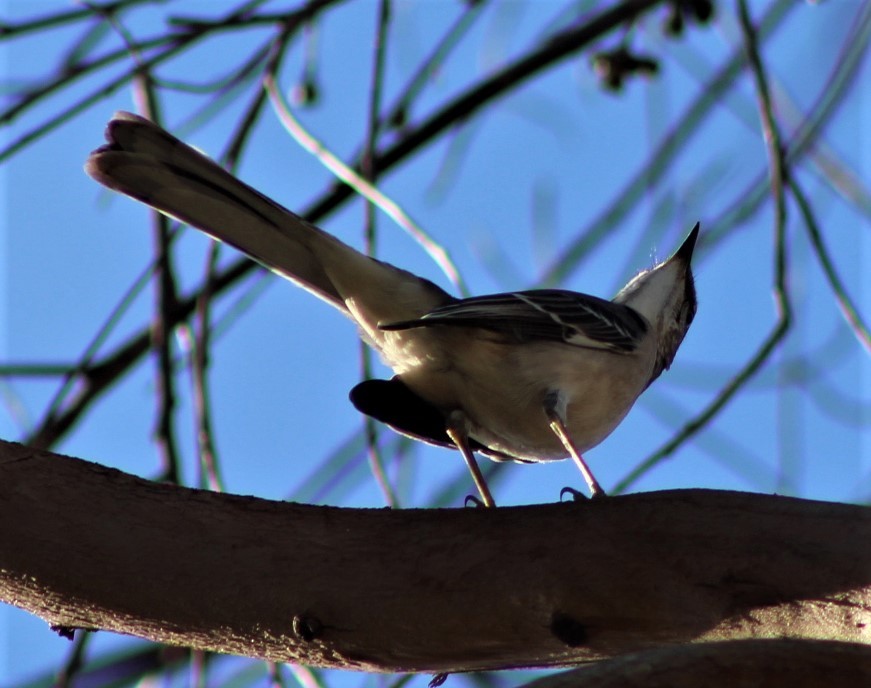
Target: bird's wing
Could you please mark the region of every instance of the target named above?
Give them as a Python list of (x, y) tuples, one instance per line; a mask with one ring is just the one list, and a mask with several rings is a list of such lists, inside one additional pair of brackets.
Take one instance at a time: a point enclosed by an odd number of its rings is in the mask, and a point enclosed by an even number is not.
[[(395, 431), (410, 438), (432, 445), (456, 450), (457, 446), (446, 433), (444, 414), (431, 404), (416, 394), (397, 376), (389, 380), (371, 379), (358, 384), (350, 391), (349, 398), (358, 411), (388, 425)], [(490, 448), (469, 437), (469, 445), (472, 450), (483, 454), (496, 461), (526, 461)]]
[(434, 309), (421, 318), (381, 325), (381, 329), (392, 330), (437, 326), (451, 326), (480, 328), (500, 333), (518, 342), (542, 340), (561, 342), (578, 347), (602, 349), (620, 353), (635, 351), (650, 326), (643, 317), (630, 307), (593, 296), (562, 290), (532, 290), (469, 298), (455, 301)]

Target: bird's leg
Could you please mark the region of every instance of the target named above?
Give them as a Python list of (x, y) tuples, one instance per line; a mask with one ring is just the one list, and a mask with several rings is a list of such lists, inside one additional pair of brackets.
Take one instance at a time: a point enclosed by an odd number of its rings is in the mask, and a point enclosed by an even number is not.
[(456, 445), (463, 457), (471, 474), (485, 507), (496, 507), (495, 503), (474, 456), (468, 441), (468, 434), (466, 422), (462, 411), (456, 410), (449, 415), (446, 422), (446, 432), (451, 441)]
[(563, 417), (565, 413), (565, 402), (558, 392), (550, 392), (545, 398), (544, 411), (548, 419), (551, 430), (555, 433), (581, 472), (589, 488), (593, 498), (605, 496), (606, 494), (571, 439)]

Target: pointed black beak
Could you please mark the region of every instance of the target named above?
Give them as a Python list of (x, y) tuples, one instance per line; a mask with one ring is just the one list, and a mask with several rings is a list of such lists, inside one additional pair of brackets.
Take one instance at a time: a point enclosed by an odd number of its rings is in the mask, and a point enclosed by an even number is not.
[(674, 254), (673, 258), (677, 259), (689, 266), (691, 261), (694, 250), (700, 230), (700, 224), (698, 221), (681, 246)]

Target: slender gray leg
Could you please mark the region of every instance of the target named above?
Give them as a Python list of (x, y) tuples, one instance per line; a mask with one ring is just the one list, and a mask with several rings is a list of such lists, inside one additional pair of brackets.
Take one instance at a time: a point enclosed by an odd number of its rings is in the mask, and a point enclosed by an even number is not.
[[(592, 473), (590, 469), (570, 437), (563, 416), (565, 406), (557, 392), (551, 392), (545, 399), (544, 411), (548, 419), (551, 430), (555, 433), (581, 472), (589, 488), (593, 498), (607, 495)], [(561, 406), (563, 413), (560, 412)]]
[(496, 507), (495, 503), (468, 442), (468, 434), (464, 414), (460, 411), (454, 411), (447, 419), (446, 431), (449, 437), (458, 448), (464, 459), (471, 474), (485, 507)]

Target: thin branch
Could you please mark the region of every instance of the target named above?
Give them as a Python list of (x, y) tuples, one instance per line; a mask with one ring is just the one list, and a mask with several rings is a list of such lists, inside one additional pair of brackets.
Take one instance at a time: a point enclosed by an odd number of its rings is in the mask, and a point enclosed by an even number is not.
[[(15, 139), (7, 146), (0, 150), (0, 162), (4, 161), (73, 118), (77, 114), (130, 82), (140, 67), (134, 65), (123, 74), (105, 83), (65, 108), (57, 115), (34, 127)], [(70, 74), (64, 74), (51, 83), (33, 90), (20, 99), (17, 104), (0, 113), (0, 124), (8, 124), (24, 114), (28, 108), (36, 105), (57, 90), (73, 85), (77, 79), (88, 75), (92, 71), (129, 56), (128, 48), (125, 47), (86, 65), (81, 65)], [(150, 68), (169, 58), (182, 49), (187, 44), (175, 42), (174, 37), (163, 36), (136, 44), (140, 50), (168, 43), (173, 46), (144, 64)]]
[[(846, 97), (856, 85), (857, 78), (861, 76), (871, 31), (871, 5), (862, 4), (863, 11), (854, 24), (856, 40), (852, 40), (854, 31), (843, 42), (843, 46), (831, 72), (823, 84), (816, 99), (806, 110), (806, 114), (794, 129), (786, 147), (787, 162), (793, 166), (807, 153), (812, 153), (814, 145), (826, 126), (832, 119), (841, 105), (846, 101)], [(735, 195), (736, 200), (722, 213), (708, 224), (709, 230), (706, 236), (715, 243), (722, 232), (735, 226), (746, 224), (768, 198), (767, 173), (759, 173), (750, 185)], [(761, 23), (760, 38), (766, 37), (764, 18)], [(790, 7), (798, 7), (792, 2)]]
[[(62, 409), (68, 396), (76, 390), (77, 386), (82, 385), (89, 387), (89, 381), (94, 378), (94, 371), (101, 366), (96, 361), (98, 351), (111, 335), (123, 316), (133, 304), (134, 301), (147, 286), (156, 265), (152, 261), (136, 278), (109, 313), (91, 340), (87, 345), (76, 363), (68, 367), (63, 381), (50, 401), (37, 428), (46, 428), (54, 424), (59, 415), (64, 415)], [(147, 326), (139, 335), (140, 339), (147, 342), (148, 332)], [(34, 438), (42, 434), (39, 429), (31, 432), (30, 437)], [(124, 349), (122, 344), (115, 352)], [(77, 393), (81, 393), (80, 387)]]
[(208, 371), (212, 337), (211, 320), (210, 316), (217, 259), (220, 251), (220, 242), (212, 241), (207, 257), (204, 281), (206, 288), (199, 298), (197, 303), (195, 333), (191, 338), (192, 349), (191, 362), (191, 376), (193, 384), (193, 390), (195, 425), (199, 463), (203, 477), (202, 483), (212, 490), (223, 492), (225, 488), (221, 477), (212, 421), (211, 402), (208, 380)]
[(66, 660), (56, 675), (53, 688), (68, 688), (76, 685), (84, 667), (85, 663), (84, 657), (87, 648), (94, 636), (92, 632), (85, 630), (81, 630), (72, 637), (72, 646)]
[(20, 37), (29, 33), (40, 32), (89, 18), (96, 12), (105, 15), (114, 14), (123, 9), (137, 5), (154, 1), (152, 0), (118, 0), (100, 5), (95, 3), (89, 3), (86, 9), (66, 10), (17, 23), (3, 22), (0, 26), (0, 40), (6, 40)]
[(395, 102), (379, 120), (379, 128), (383, 130), (392, 127), (402, 130), (408, 120), (415, 101), (421, 94), (426, 86), (442, 66), (451, 52), (455, 48), (481, 15), (481, 10), (486, 6), (486, 2), (471, 2), (460, 14), (455, 22), (450, 26), (429, 55), (421, 61), (420, 65), (398, 96)]
[(815, 255), (821, 266), (845, 320), (859, 342), (871, 353), (871, 334), (854, 301), (849, 295), (846, 288), (835, 267), (828, 250), (825, 246), (820, 229), (807, 196), (802, 190), (794, 176), (790, 176), (787, 183), (797, 203), (814, 250)]
[[(154, 437), (160, 451), (162, 466), (162, 479), (174, 483), (180, 483), (180, 457), (175, 429), (176, 388), (175, 379), (175, 367), (171, 344), (171, 336), (174, 329), (170, 321), (171, 315), (177, 307), (178, 295), (170, 245), (174, 234), (170, 230), (170, 220), (163, 214), (151, 211), (153, 249), (155, 260), (154, 304), (152, 322), (152, 346), (156, 360), (156, 414)], [(140, 108), (153, 121), (161, 121), (159, 105), (149, 70), (143, 69), (137, 73), (135, 81)], [(134, 61), (141, 63), (141, 57), (133, 51)]]
[(65, 376), (74, 372), (75, 364), (53, 363), (36, 363), (32, 362), (24, 363), (17, 363), (11, 362), (9, 363), (0, 364), (0, 378), (27, 377), (54, 377)]
[[(378, 7), (378, 15), (371, 78), (371, 85), (363, 156), (361, 166), (361, 176), (375, 188), (377, 181), (378, 171), (373, 162), (377, 141), (381, 132), (379, 122), (385, 74), (385, 64), (391, 17), (391, 0), (380, 0)], [(378, 426), (375, 420), (368, 416), (364, 416), (364, 426), (370, 470), (383, 495), (386, 505), (395, 508), (399, 506), (399, 501), (384, 468), (384, 458), (378, 446)], [(375, 255), (377, 228), (376, 202), (368, 198), (364, 208), (365, 215), (364, 242), (366, 255)], [(362, 378), (366, 380), (372, 378), (372, 351), (365, 342), (358, 343)]]
[[(311, 153), (328, 169), (351, 189), (379, 207), (416, 241), (461, 293), (466, 294), (467, 290), (448, 252), (438, 243), (395, 202), (353, 169), (344, 163), (320, 141), (307, 131), (295, 116), (281, 92), (272, 74), (267, 74), (264, 78), (264, 83), (277, 115), (287, 131), (303, 148)], [(378, 164), (373, 157), (372, 164)]]
[[(227, 31), (235, 26), (232, 16), (217, 24), (191, 24), (188, 34), (176, 33), (147, 40), (134, 44), (139, 51), (169, 43), (168, 48), (132, 67), (119, 76), (112, 78), (65, 108), (57, 115), (28, 130), (0, 151), (0, 163), (70, 120), (76, 115), (130, 82), (141, 69), (152, 69), (217, 31)], [(69, 86), (95, 70), (129, 56), (127, 46), (85, 65), (79, 65), (74, 69), (67, 70), (51, 83), (36, 89), (22, 97), (16, 105), (0, 113), (0, 124), (9, 123), (24, 113), (27, 109), (36, 105), (56, 90)], [(330, 5), (344, 0), (319, 0), (308, 3), (295, 12), (281, 15), (280, 32), (287, 35), (293, 27), (300, 25)], [(273, 24), (277, 22), (273, 19), (266, 23)]]

